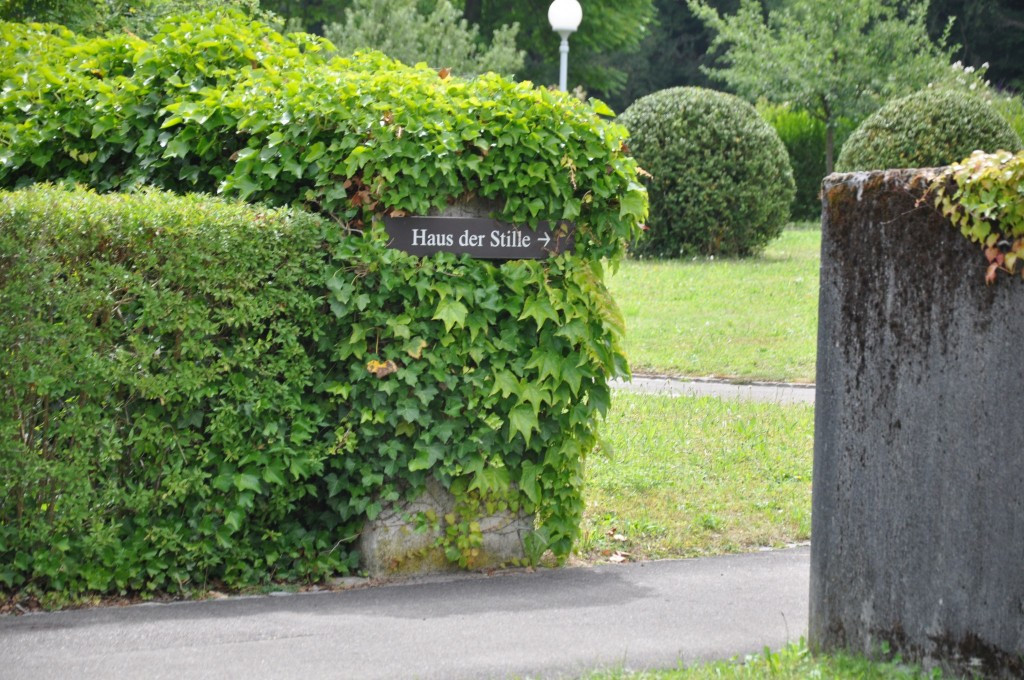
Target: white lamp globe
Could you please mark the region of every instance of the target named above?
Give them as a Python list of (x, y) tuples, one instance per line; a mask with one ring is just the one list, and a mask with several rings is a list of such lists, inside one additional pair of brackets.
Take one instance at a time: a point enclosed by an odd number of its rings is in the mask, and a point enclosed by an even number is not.
[(582, 20), (582, 9), (580, 3), (576, 0), (554, 0), (549, 7), (548, 12), (548, 16), (549, 22), (553, 30), (565, 38), (570, 34), (577, 30)]

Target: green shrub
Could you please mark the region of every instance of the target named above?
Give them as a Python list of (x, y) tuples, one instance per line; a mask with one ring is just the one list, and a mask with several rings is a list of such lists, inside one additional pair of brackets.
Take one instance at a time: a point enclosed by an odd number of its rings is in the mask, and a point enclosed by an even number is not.
[(619, 119), (630, 130), (630, 147), (640, 166), (654, 177), (647, 182), (650, 194), (649, 235), (632, 250), (638, 255), (673, 257), (693, 255), (748, 255), (758, 251), (780, 233), (787, 220), (794, 191), (793, 176), (785, 150), (778, 136), (750, 105), (734, 96), (700, 88), (684, 87), (665, 90), (640, 98)]
[[(352, 539), (385, 502), (416, 495), (433, 476), (463, 499), (491, 497), (538, 514), (538, 530), (526, 541), (529, 554), (568, 555), (581, 518), (580, 467), (609, 401), (608, 377), (627, 372), (620, 345), (621, 319), (603, 283), (602, 259), (617, 260), (646, 213), (646, 195), (623, 145), (626, 130), (599, 120), (595, 108), (565, 95), (488, 76), (469, 82), (401, 65), (376, 53), (332, 59), (329, 44), (309, 36), (283, 36), (232, 14), (180, 19), (147, 43), (131, 36), (85, 39), (53, 26), (0, 24), (0, 186), (19, 187), (41, 181), (81, 182), (104, 192), (150, 185), (180, 193), (202, 191), (317, 212), (319, 217), (153, 193), (103, 196), (48, 187), (7, 193), (0, 218), (0, 315), (15, 320), (2, 328), (0, 375), (0, 586), (42, 592), (180, 591), (218, 580), (232, 586), (275, 579), (312, 579), (353, 566)], [(576, 224), (576, 251), (549, 260), (491, 263), (443, 254), (421, 259), (388, 249), (380, 221), (385, 214), (423, 214), (474, 195), (498, 204), (497, 218), (524, 224), (567, 218)]]
[(944, 166), (970, 155), (974, 150), (993, 151), (1001, 149), (1015, 151), (1021, 148), (1021, 140), (1004, 118), (994, 111), (984, 100), (958, 90), (928, 89), (890, 102), (863, 121), (844, 145), (836, 165), (838, 171), (875, 170), (882, 169)]
[(1021, 139), (1024, 140), (1024, 99), (1021, 95), (1009, 94), (997, 94), (991, 98), (991, 104), (994, 110), (1002, 116)]
[[(826, 174), (826, 131), (825, 124), (804, 111), (792, 110), (787, 106), (759, 104), (758, 110), (779, 136), (788, 154), (795, 179), (796, 191), (791, 211), (793, 219), (819, 221), (821, 214), (820, 190), (822, 181)], [(842, 120), (836, 132), (835, 147), (840, 148), (855, 126), (850, 121)]]
[(419, 492), (430, 475), (469, 494), (507, 494), (514, 483), (522, 492), (509, 502), (540, 514), (534, 547), (567, 554), (580, 517), (580, 461), (595, 441), (594, 420), (610, 403), (606, 375), (625, 371), (617, 339), (622, 327), (596, 267), (567, 256), (546, 262), (512, 261), (499, 266), (442, 255), (423, 260), (386, 248), (384, 239), (343, 236), (337, 225), (308, 215), (154, 192), (133, 196), (105, 196), (44, 186), (2, 195), (0, 206), (0, 348), (0, 585), (44, 592), (179, 592), (214, 582), (237, 586), (273, 579), (314, 579), (355, 565), (351, 542), (385, 502)]
[(458, 197), (477, 195), (500, 202), (497, 218), (531, 226), (542, 220), (563, 219), (578, 223), (577, 252), (597, 257), (612, 256), (631, 238), (646, 209), (644, 188), (636, 183), (635, 162), (621, 151), (624, 129), (601, 122), (592, 107), (567, 96), (489, 74), (471, 81), (443, 77), (427, 67), (408, 67), (375, 52), (336, 59), (328, 42), (301, 33), (283, 37), (264, 25), (237, 14), (184, 17), (166, 25), (149, 43), (128, 35), (85, 40), (55, 26), (0, 24), (0, 155), (0, 186), (15, 187), (43, 180), (74, 180), (107, 192), (148, 184), (178, 192), (203, 191), (280, 205), (296, 204), (359, 229), (387, 211), (424, 215)]
[(323, 477), (353, 446), (344, 440), (345, 420), (322, 386), (330, 362), (317, 345), (331, 336), (332, 318), (323, 312), (323, 223), (312, 216), (158, 193), (107, 197), (40, 186), (34, 190), (0, 194), (0, 381), (0, 586), (76, 596), (86, 592), (181, 592), (216, 582), (238, 585), (267, 578), (312, 579), (354, 566), (351, 550), (329, 551), (337, 540), (358, 529), (359, 498), (332, 505)]

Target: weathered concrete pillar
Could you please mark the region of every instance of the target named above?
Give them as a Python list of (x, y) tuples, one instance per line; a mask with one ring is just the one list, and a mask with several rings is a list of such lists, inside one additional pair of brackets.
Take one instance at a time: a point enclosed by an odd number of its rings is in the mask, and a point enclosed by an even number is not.
[(812, 647), (876, 654), (884, 642), (906, 658), (1005, 677), (1024, 677), (1024, 281), (1003, 276), (994, 286), (984, 285), (985, 257), (928, 204), (916, 204), (934, 170), (902, 171), (833, 175), (825, 179), (817, 379), (809, 636)]

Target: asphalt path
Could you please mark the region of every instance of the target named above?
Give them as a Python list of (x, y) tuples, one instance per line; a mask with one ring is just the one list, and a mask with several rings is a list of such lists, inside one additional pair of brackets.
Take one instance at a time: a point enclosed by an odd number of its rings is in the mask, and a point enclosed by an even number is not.
[(738, 656), (784, 645), (806, 633), (808, 610), (809, 548), (801, 548), (708, 558), (472, 575), (329, 592), (240, 598), (195, 602), (112, 607), (0, 617), (0, 679), (232, 678), (361, 678), (572, 678), (597, 669), (654, 669)]

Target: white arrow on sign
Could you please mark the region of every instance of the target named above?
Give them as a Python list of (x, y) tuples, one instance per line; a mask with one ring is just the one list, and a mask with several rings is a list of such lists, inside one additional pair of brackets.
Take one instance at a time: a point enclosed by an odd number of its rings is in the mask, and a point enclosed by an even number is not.
[(545, 249), (547, 247), (550, 242), (550, 236), (545, 234), (542, 239), (537, 239), (542, 241), (544, 245)]

